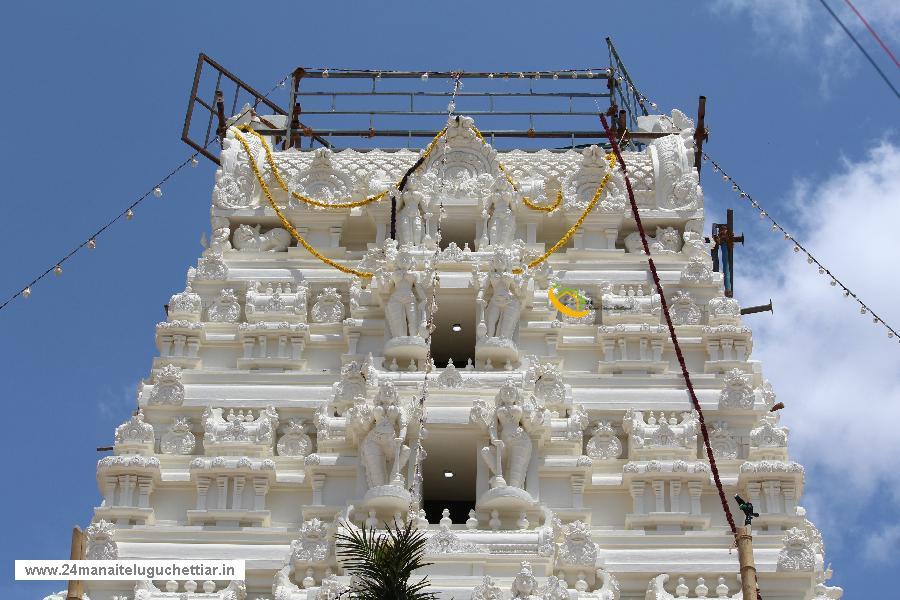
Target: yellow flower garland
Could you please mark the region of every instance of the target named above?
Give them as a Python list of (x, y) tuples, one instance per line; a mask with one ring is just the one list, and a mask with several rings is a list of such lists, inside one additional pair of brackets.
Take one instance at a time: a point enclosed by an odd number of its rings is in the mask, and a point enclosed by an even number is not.
[[(326, 202), (316, 200), (289, 190), (277, 167), (270, 147), (262, 135), (248, 125), (242, 125), (237, 129), (251, 134), (258, 138), (266, 154), (266, 159), (279, 186), (283, 191), (288, 193), (294, 198), (308, 204), (323, 208), (336, 209), (359, 207), (382, 200), (389, 195), (390, 190), (386, 190), (358, 201)], [(448, 128), (443, 128), (433, 139), (426, 148), (422, 157), (423, 162), (431, 153), (437, 142), (446, 132)], [(249, 156), (251, 152), (245, 147)]]
[(543, 206), (532, 202), (529, 197), (523, 195), (522, 199), (524, 204), (531, 209), (549, 213), (557, 209), (563, 203), (563, 195), (562, 190), (558, 190), (555, 201), (549, 205)]
[(297, 241), (301, 245), (316, 258), (342, 272), (364, 278), (371, 278), (373, 273), (359, 270), (344, 266), (322, 255), (304, 239), (280, 210), (273, 197), (259, 170), (258, 166), (247, 141), (235, 127), (234, 134), (243, 147), (248, 156), (250, 166), (270, 205), (283, 225)]
[[(540, 211), (549, 213), (559, 208), (563, 201), (563, 195), (561, 190), (559, 190), (555, 200), (552, 204), (543, 206), (535, 203), (527, 196), (522, 197), (523, 203), (529, 208)], [(498, 167), (514, 191), (518, 192), (519, 190), (517, 185), (504, 165), (498, 161)], [(489, 145), (480, 130), (473, 125), (472, 128), (475, 135), (484, 145)]]
[[(241, 130), (251, 133), (259, 139), (266, 153), (267, 160), (280, 187), (287, 192), (287, 188), (275, 164), (270, 148), (262, 136), (248, 126), (233, 127), (234, 134), (246, 152), (251, 168), (269, 203), (281, 222), (299, 244), (321, 261), (345, 273), (371, 279), (373, 273), (344, 266), (322, 255), (304, 239), (280, 210), (263, 178), (248, 142), (241, 134)], [(611, 178), (616, 159), (612, 152), (605, 156), (611, 170), (602, 179), (590, 202), (574, 225), (550, 248), (539, 257), (529, 262), (527, 268), (533, 268), (543, 262), (568, 242), (583, 223), (599, 201)], [(294, 198), (311, 204), (328, 208), (345, 208), (365, 205), (383, 198), (390, 192), (387, 190), (361, 201), (342, 203), (325, 203), (308, 198), (294, 192), (289, 192)], [(547, 212), (555, 210), (563, 201), (562, 191), (558, 191), (556, 200), (553, 205), (542, 206), (532, 203), (529, 198), (523, 196), (524, 203), (530, 208)], [(437, 142), (446, 132), (448, 128), (444, 128), (434, 138), (424, 152), (421, 163), (429, 156)], [(499, 168), (515, 191), (519, 191), (516, 184), (504, 166), (498, 162)], [(472, 125), (475, 134), (485, 145), (487, 143), (480, 131)], [(524, 270), (516, 267), (512, 272), (520, 275)]]
[[(613, 171), (616, 161), (614, 153), (610, 153), (605, 156), (609, 165), (610, 170), (603, 178), (600, 183), (590, 202), (574, 225), (561, 237), (559, 241), (538, 258), (528, 263), (528, 267), (532, 268), (543, 262), (552, 254), (558, 250), (567, 243), (583, 223), (599, 201), (605, 189), (612, 177)], [(514, 269), (513, 273), (522, 273), (524, 269)]]

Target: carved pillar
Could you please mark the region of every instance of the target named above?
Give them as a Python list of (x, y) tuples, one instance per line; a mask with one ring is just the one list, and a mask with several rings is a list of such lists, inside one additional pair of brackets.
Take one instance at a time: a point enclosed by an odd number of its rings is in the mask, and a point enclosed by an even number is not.
[(358, 342), (360, 338), (360, 333), (356, 332), (351, 332), (347, 334), (348, 342), (348, 354), (353, 355), (357, 353)]
[(119, 505), (124, 506), (134, 506), (133, 495), (136, 484), (136, 475), (123, 475), (119, 477)]
[(733, 351), (733, 345), (734, 343), (732, 339), (721, 339), (722, 355), (722, 359), (728, 361), (734, 360)]
[(690, 513), (693, 515), (700, 515), (702, 511), (701, 505), (702, 487), (702, 482), (698, 481), (690, 481), (688, 484), (688, 489), (690, 497), (690, 502), (691, 506)]
[(557, 355), (557, 353), (559, 338), (558, 334), (546, 334), (545, 339), (548, 350), (548, 354), (553, 355)]
[(315, 473), (312, 478), (313, 499), (312, 503), (313, 505), (320, 506), (324, 504), (323, 499), (323, 493), (326, 475), (322, 473)]
[(207, 510), (207, 503), (208, 491), (210, 483), (210, 478), (206, 477), (197, 477), (197, 495), (196, 510)]
[(606, 241), (606, 249), (615, 249), (615, 245), (618, 233), (618, 230), (615, 228), (604, 228), (604, 234)]
[(287, 347), (288, 339), (286, 335), (280, 335), (278, 339), (278, 358), (288, 358)]
[(260, 358), (265, 358), (268, 356), (267, 343), (267, 336), (262, 335), (258, 337), (259, 355)]
[(661, 480), (652, 480), (652, 485), (655, 497), (655, 512), (666, 512), (665, 507), (665, 482)]
[(734, 345), (736, 357), (735, 358), (739, 361), (743, 361), (747, 360), (747, 344), (743, 341), (737, 340)]
[(662, 360), (663, 344), (663, 340), (652, 340), (651, 344), (652, 348), (653, 361), (658, 362)]
[(579, 474), (570, 476), (570, 482), (572, 493), (572, 507), (578, 509), (583, 508), (583, 498), (584, 484), (585, 480), (584, 475)]
[(670, 483), (670, 508), (671, 512), (681, 512), (681, 501), (682, 481), (678, 480), (672, 480)]
[(248, 338), (243, 341), (243, 349), (244, 351), (243, 358), (248, 359), (253, 358), (254, 350), (254, 338)]
[(584, 239), (585, 237), (582, 231), (578, 229), (573, 237), (573, 248), (577, 250), (583, 249), (585, 248)]
[(301, 358), (304, 347), (304, 337), (291, 337), (291, 360), (298, 360)]
[(780, 512), (780, 505), (779, 498), (781, 495), (781, 483), (778, 481), (767, 481), (762, 484), (766, 499), (766, 512), (771, 513), (775, 513)]
[(339, 247), (340, 243), (340, 238), (342, 230), (342, 226), (337, 225), (335, 226), (330, 226), (329, 231), (330, 243), (331, 247), (335, 248)]
[(750, 496), (750, 501), (755, 507), (759, 507), (759, 512), (764, 512), (760, 509), (762, 509), (760, 497), (761, 485), (759, 482), (752, 482), (747, 484), (747, 489)]
[(187, 339), (187, 357), (193, 358), (197, 357), (199, 350), (199, 337), (191, 337)]
[(254, 478), (253, 482), (254, 492), (254, 503), (253, 510), (265, 510), (265, 500), (269, 485), (268, 479), (264, 478)]
[(173, 336), (173, 355), (179, 357), (184, 356), (185, 348), (186, 336), (182, 334), (178, 334)]
[(160, 336), (160, 357), (169, 357), (171, 354), (172, 336)]
[(115, 494), (118, 478), (115, 476), (105, 476), (104, 481), (103, 492), (105, 504), (108, 506), (115, 506)]
[(798, 499), (796, 492), (796, 488), (793, 482), (785, 482), (781, 485), (784, 499), (784, 512), (787, 514), (793, 514), (796, 508)]
[(603, 341), (603, 347), (604, 361), (609, 362), (615, 362), (615, 357), (614, 353), (615, 349), (615, 341), (607, 339)]
[(138, 497), (137, 506), (140, 508), (149, 508), (149, 498), (152, 488), (152, 478), (146, 476), (142, 476), (137, 479), (138, 491)]
[(217, 491), (218, 491), (217, 498), (217, 508), (221, 510), (227, 508), (228, 477), (224, 475), (220, 475), (216, 477)]
[(645, 481), (632, 481), (630, 485), (630, 492), (633, 499), (633, 512), (636, 514), (645, 514), (644, 497), (645, 485)]
[(617, 340), (620, 353), (620, 360), (627, 360), (627, 342), (626, 338), (622, 337)]
[(648, 346), (648, 340), (645, 338), (641, 338), (639, 341), (639, 356), (641, 361), (645, 361), (648, 360), (647, 348)]
[(717, 341), (711, 341), (707, 343), (707, 349), (710, 362), (719, 360), (719, 346)]
[(233, 477), (233, 493), (232, 508), (236, 510), (242, 509), (243, 492), (246, 480), (245, 476), (241, 475)]

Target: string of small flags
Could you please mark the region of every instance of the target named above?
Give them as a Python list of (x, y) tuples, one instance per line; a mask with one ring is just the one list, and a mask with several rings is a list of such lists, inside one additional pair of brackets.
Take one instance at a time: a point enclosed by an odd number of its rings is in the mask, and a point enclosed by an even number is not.
[[(121, 211), (117, 213), (103, 225), (48, 268), (33, 278), (30, 282), (6, 299), (0, 306), (0, 311), (17, 298), (29, 298), (35, 285), (52, 273), (57, 277), (63, 274), (63, 264), (85, 249), (92, 250), (96, 249), (99, 237), (108, 229), (122, 220), (129, 221), (135, 217), (135, 209), (150, 197), (161, 198), (163, 194), (163, 186), (174, 176), (187, 166), (195, 167), (199, 165), (198, 157), (200, 152), (195, 152), (180, 163), (154, 185)], [(286, 75), (262, 97), (268, 97), (278, 88), (283, 86), (290, 76)], [(237, 121), (254, 108), (250, 107), (237, 116)], [(206, 142), (204, 149), (219, 139), (215, 137)]]
[(884, 327), (889, 339), (896, 338), (900, 344), (900, 333), (880, 316), (854, 292), (836, 276), (800, 242), (790, 233), (755, 199), (747, 192), (714, 160), (706, 152), (702, 152), (703, 160), (710, 162), (713, 167), (713, 172), (721, 173), (724, 184), (731, 183), (731, 190), (738, 194), (740, 199), (748, 201), (751, 206), (758, 211), (759, 218), (768, 221), (771, 225), (771, 230), (776, 233), (780, 232), (785, 240), (793, 244), (793, 252), (805, 256), (807, 263), (817, 268), (819, 274), (826, 277), (831, 287), (839, 287), (846, 298), (851, 298), (858, 304), (860, 315), (871, 315), (874, 324)]
[[(536, 71), (510, 71), (488, 72), (487, 78), (492, 79), (498, 78), (505, 79), (532, 79), (536, 80), (546, 77), (555, 80), (562, 78), (593, 78), (597, 76), (609, 76), (613, 71), (608, 67), (591, 67), (587, 68), (575, 68), (555, 69)], [(333, 73), (340, 73), (369, 74), (376, 79), (380, 78), (385, 75), (419, 76), (422, 81), (428, 81), (430, 77), (440, 77), (454, 79), (467, 77), (465, 71), (451, 71), (443, 72), (359, 69), (324, 67), (307, 67), (309, 71), (319, 72), (322, 78), (327, 78)], [(468, 76), (474, 76), (471, 72)]]
[[(900, 344), (900, 331), (889, 324), (852, 290), (806, 248), (795, 236), (790, 233), (755, 199), (743, 188), (714, 160), (704, 151), (702, 155), (702, 159), (712, 164), (714, 172), (721, 174), (723, 182), (731, 185), (731, 190), (738, 194), (739, 198), (748, 202), (750, 206), (757, 210), (760, 219), (767, 220), (773, 232), (782, 234), (785, 240), (793, 244), (793, 252), (804, 256), (809, 264), (817, 268), (819, 274), (827, 278), (831, 287), (836, 287), (840, 288), (845, 298), (850, 298), (857, 303), (861, 315), (871, 315), (873, 323), (884, 328), (889, 339), (896, 339)], [(655, 111), (658, 105), (640, 92), (636, 88), (632, 92), (637, 96), (648, 103)]]

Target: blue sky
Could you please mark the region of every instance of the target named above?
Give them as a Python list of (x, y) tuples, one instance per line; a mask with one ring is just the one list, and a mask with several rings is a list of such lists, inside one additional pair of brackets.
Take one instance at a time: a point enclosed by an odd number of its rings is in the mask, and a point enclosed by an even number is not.
[[(6, 228), (0, 239), (0, 291), (5, 298), (143, 192), (188, 154), (179, 137), (197, 52), (204, 51), (260, 89), (266, 89), (297, 65), (427, 69), (549, 69), (604, 64), (604, 36), (611, 35), (639, 87), (663, 108), (679, 107), (693, 115), (699, 93), (708, 96), (709, 152), (890, 321), (900, 322), (899, 285), (886, 276), (896, 255), (900, 164), (897, 100), (815, 0), (728, 0), (717, 2), (611, 2), (295, 3), (167, 2), (9, 3), (0, 22), (0, 65), (8, 116), (0, 151)], [(38, 284), (31, 298), (14, 302), (0, 313), (5, 425), (1, 442), (8, 484), (0, 498), (0, 513), (6, 516), (0, 559), (0, 597), (11, 599), (41, 598), (61, 585), (12, 581), (14, 558), (67, 558), (71, 526), (86, 523), (99, 499), (95, 481), (96, 447), (111, 444), (113, 430), (134, 408), (134, 384), (147, 374), (154, 353), (153, 328), (171, 294), (183, 289), (185, 269), (197, 259), (200, 233), (207, 230), (213, 167), (204, 160), (198, 168), (185, 170), (166, 186), (164, 196), (142, 204), (133, 221), (119, 224), (98, 240), (98, 247), (67, 263), (63, 275)], [(797, 458), (807, 464), (807, 505), (823, 530), (836, 582), (858, 598), (895, 587), (900, 523), (893, 508), (900, 497), (900, 476), (896, 472), (900, 348), (795, 257), (708, 169), (703, 178), (710, 218), (719, 218), (732, 205), (748, 246), (738, 249), (737, 294), (745, 305), (775, 301), (776, 313), (747, 318), (757, 330), (755, 351), (784, 403)], [(893, 48), (900, 46), (900, 7), (886, 0), (858, 0), (857, 4)], [(897, 85), (898, 71), (837, 0), (830, 1)]]

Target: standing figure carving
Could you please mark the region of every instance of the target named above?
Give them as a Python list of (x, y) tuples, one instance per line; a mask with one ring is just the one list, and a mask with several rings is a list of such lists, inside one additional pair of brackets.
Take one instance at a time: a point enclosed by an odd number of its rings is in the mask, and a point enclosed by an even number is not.
[(400, 402), (392, 382), (386, 381), (380, 385), (371, 413), (371, 426), (361, 445), (361, 453), (364, 463), (369, 489), (386, 485), (403, 486), (405, 481), (401, 471), (409, 460), (410, 448), (404, 442), (407, 435), (408, 417)]
[(482, 448), (481, 455), (493, 476), (490, 482), (492, 488), (509, 487), (524, 489), (525, 480), (533, 449), (533, 443), (530, 435), (531, 431), (539, 427), (543, 420), (543, 411), (534, 406), (533, 402), (523, 402), (519, 390), (512, 378), (508, 378), (496, 395), (493, 411), (482, 401), (476, 401), (472, 411), (472, 420), (479, 423), (486, 428), (490, 439), (490, 445)]
[(397, 238), (401, 245), (409, 244), (413, 246), (428, 245), (433, 242), (430, 232), (430, 224), (433, 216), (424, 193), (419, 189), (419, 185), (413, 184), (404, 191), (399, 197), (400, 201), (397, 212)]
[(513, 273), (513, 259), (516, 254), (514, 249), (495, 247), (491, 260), (490, 270), (485, 273), (479, 273), (476, 266), (474, 277), (477, 292), (476, 301), (476, 358), (486, 368), (490, 368), (489, 363), (507, 368), (514, 367), (519, 360), (519, 353), (513, 338), (518, 325), (521, 313), (527, 299), (531, 280), (530, 273)]
[(376, 271), (376, 283), (382, 299), (390, 338), (385, 345), (385, 358), (420, 360), (426, 356), (427, 305), (432, 277), (430, 265), (426, 262), (422, 271), (416, 271), (416, 258), (411, 254), (409, 246), (405, 246), (398, 250), (388, 249), (384, 266)]
[(506, 247), (513, 243), (516, 232), (516, 219), (513, 209), (514, 192), (503, 178), (498, 178), (485, 204), (482, 214), (483, 226), (485, 234), (482, 238), (482, 244), (486, 241), (488, 246), (501, 246)]

